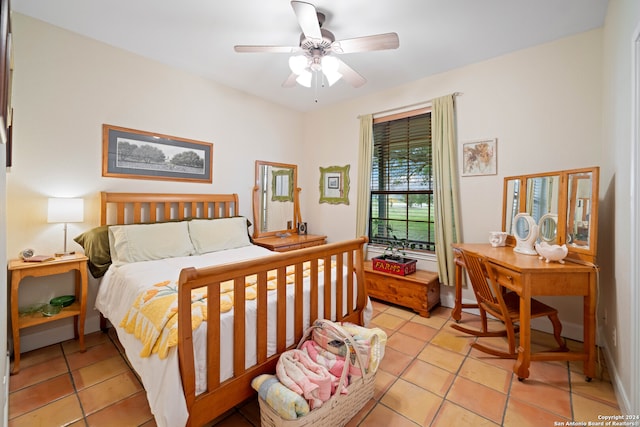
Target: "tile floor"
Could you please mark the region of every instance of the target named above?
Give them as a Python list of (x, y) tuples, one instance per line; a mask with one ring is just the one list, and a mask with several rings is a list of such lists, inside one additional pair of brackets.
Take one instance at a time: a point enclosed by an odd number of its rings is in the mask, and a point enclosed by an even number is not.
[[(373, 324), (388, 332), (386, 353), (376, 376), (375, 396), (347, 426), (355, 426), (423, 426), (438, 427), (461, 426), (556, 426), (569, 421), (595, 421), (599, 415), (612, 415), (620, 412), (606, 369), (600, 369), (601, 375), (588, 383), (583, 376), (581, 363), (553, 362), (533, 362), (529, 380), (520, 383), (511, 371), (513, 361), (496, 359), (471, 349), (468, 344), (474, 339), (450, 328), (450, 309), (440, 307), (433, 311), (430, 318), (423, 318), (406, 309), (375, 302)], [(99, 332), (86, 336), (87, 352), (79, 353), (76, 341), (70, 341), (22, 354), (20, 374), (10, 377), (9, 427), (30, 426), (155, 426), (142, 386), (129, 367), (112, 330), (108, 335)], [(217, 427), (259, 426), (259, 411), (256, 399), (252, 399), (213, 424)], [(534, 332), (533, 339), (536, 345), (553, 345), (553, 337), (548, 334)], [(464, 314), (462, 321), (468, 324), (479, 324), (477, 316)], [(502, 338), (481, 338), (503, 346)], [(580, 349), (581, 343), (569, 342), (570, 347)]]

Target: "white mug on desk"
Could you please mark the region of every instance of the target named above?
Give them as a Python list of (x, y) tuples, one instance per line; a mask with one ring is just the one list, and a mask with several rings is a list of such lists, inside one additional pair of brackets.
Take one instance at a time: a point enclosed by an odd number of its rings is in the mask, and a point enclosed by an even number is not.
[(491, 243), (492, 247), (498, 247), (505, 246), (506, 242), (507, 234), (506, 232), (498, 231), (492, 231), (490, 232), (489, 233), (489, 242)]

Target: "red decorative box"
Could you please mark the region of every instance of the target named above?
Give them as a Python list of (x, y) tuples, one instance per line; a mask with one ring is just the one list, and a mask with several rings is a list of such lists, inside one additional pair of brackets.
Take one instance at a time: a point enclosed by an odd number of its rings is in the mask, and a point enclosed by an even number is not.
[(372, 258), (372, 267), (374, 270), (392, 274), (402, 276), (408, 275), (416, 271), (417, 260), (406, 258), (392, 259), (387, 256), (384, 255)]

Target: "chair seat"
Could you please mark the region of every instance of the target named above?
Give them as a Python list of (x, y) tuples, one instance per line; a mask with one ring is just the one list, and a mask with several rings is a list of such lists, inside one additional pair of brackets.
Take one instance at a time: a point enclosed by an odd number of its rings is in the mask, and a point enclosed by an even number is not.
[[(507, 292), (503, 298), (509, 314), (509, 316), (513, 322), (519, 322), (519, 311), (520, 299), (518, 294), (514, 292)], [(531, 318), (544, 317), (557, 313), (556, 309), (538, 300), (531, 298)], [(499, 310), (499, 306), (495, 308)], [(487, 310), (491, 312), (492, 310)]]

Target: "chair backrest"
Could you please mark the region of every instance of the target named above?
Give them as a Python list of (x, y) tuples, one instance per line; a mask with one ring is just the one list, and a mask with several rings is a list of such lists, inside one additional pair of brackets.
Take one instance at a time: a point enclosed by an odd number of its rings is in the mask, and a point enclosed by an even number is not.
[(493, 315), (501, 319), (505, 316), (501, 307), (502, 299), (496, 294), (497, 290), (492, 285), (490, 276), (485, 267), (485, 258), (479, 254), (465, 250), (466, 251), (462, 251), (466, 270), (469, 276), (478, 304)]

